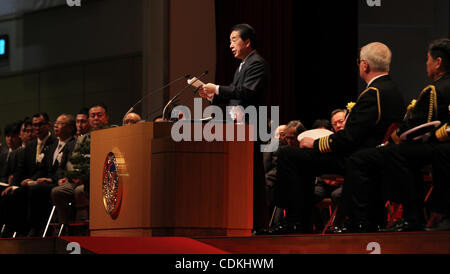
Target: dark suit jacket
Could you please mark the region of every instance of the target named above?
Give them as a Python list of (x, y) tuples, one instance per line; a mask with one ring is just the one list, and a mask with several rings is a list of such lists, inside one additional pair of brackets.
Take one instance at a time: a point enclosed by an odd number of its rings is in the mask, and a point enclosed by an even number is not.
[(272, 152), (263, 152), (263, 161), (265, 174), (266, 186), (270, 188), (274, 187), (276, 184), (277, 168), (277, 164), (278, 150), (283, 147), (285, 147), (288, 145), (279, 143), (279, 145), (278, 149)]
[(315, 140), (314, 148), (317, 152), (324, 153), (334, 152), (346, 154), (349, 154), (359, 149), (373, 147), (381, 144), (386, 134), (387, 130), (392, 123), (400, 123), (404, 117), (405, 107), (403, 98), (395, 83), (391, 79), (388, 74), (374, 80), (367, 89), (362, 92), (358, 98), (348, 117), (345, 127), (345, 129), (326, 137)]
[(1, 144), (3, 145), (0, 145), (0, 177), (2, 177), (1, 175), (4, 173), (7, 167), (7, 158), (9, 150), (9, 148), (5, 145)]
[(17, 168), (19, 155), (23, 152), (24, 148), (20, 147), (19, 148), (11, 152), (9, 157), (5, 164), (0, 173), (0, 181), (6, 183), (8, 183), (8, 179), (10, 175), (14, 175), (15, 172)]
[[(27, 145), (22, 153), (21, 153), (19, 158), (16, 172), (14, 176), (13, 185), (19, 185), (23, 180), (28, 178), (32, 178), (35, 173), (41, 168), (43, 161), (40, 163), (36, 163), (36, 159), (37, 139), (35, 139)], [(58, 142), (57, 138), (51, 134), (46, 142), (42, 151), (45, 155), (50, 146)]]
[(450, 120), (449, 119), (450, 115), (449, 116), (450, 108), (449, 110), (450, 98), (450, 74), (446, 74), (431, 85), (424, 88), (418, 96), (415, 106), (408, 111), (403, 122), (397, 130), (395, 134), (399, 136), (404, 132), (410, 129), (430, 121), (440, 120), (443, 124)]
[(244, 107), (244, 108), (250, 105), (258, 106), (263, 104), (265, 99), (265, 92), (268, 82), (268, 67), (266, 61), (255, 51), (249, 55), (242, 66), (241, 70), (237, 69), (234, 76), (233, 81), (229, 86), (219, 86), (219, 94), (214, 96), (212, 103), (216, 105), (220, 105), (235, 106), (240, 105)]
[(53, 184), (57, 184), (58, 179), (64, 177), (64, 171), (66, 170), (66, 166), (67, 162), (75, 147), (76, 140), (73, 136), (66, 144), (61, 151), (62, 153), (61, 163), (57, 160), (53, 164), (53, 157), (58, 145), (58, 139), (50, 145), (44, 154), (45, 155), (42, 163), (30, 179), (36, 180), (39, 178), (51, 178)]

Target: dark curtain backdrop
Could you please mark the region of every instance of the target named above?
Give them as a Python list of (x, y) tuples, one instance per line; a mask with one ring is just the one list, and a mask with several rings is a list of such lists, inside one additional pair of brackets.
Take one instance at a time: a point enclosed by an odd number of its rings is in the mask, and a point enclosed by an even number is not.
[(317, 118), (328, 118), (331, 111), (336, 108), (343, 108), (350, 101), (355, 101), (357, 94), (357, 68), (355, 62), (357, 55), (357, 1), (323, 1), (310, 3), (306, 1), (282, 0), (216, 0), (217, 56), (216, 83), (221, 84), (227, 84), (231, 82), (235, 71), (239, 64), (239, 60), (234, 59), (229, 48), (229, 37), (231, 26), (240, 23), (247, 23), (255, 27), (257, 38), (257, 49), (270, 65), (271, 80), (266, 98), (267, 106), (280, 106), (280, 123), (285, 123), (294, 119), (300, 119), (308, 128)]

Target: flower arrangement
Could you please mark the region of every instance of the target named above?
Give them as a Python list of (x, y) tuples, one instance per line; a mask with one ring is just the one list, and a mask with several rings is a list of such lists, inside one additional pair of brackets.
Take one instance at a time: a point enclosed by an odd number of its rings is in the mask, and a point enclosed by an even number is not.
[(410, 103), (407, 108), (407, 110), (412, 110), (415, 106), (417, 102), (416, 98), (415, 100), (414, 98)]
[(352, 109), (355, 105), (357, 103), (353, 102), (349, 102), (346, 107), (348, 111), (348, 113), (350, 113)]

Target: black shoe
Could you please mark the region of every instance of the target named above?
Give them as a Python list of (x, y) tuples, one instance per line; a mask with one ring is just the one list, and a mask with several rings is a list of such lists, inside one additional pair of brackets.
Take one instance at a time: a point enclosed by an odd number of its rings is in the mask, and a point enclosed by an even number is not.
[(272, 228), (267, 229), (260, 232), (255, 235), (278, 235), (297, 234), (307, 234), (312, 233), (312, 229), (308, 229), (306, 226), (296, 223), (291, 223), (285, 222)]
[(415, 222), (411, 222), (403, 219), (399, 219), (401, 220), (394, 222), (392, 226), (382, 229), (380, 229), (380, 232), (402, 232), (419, 231), (423, 231), (424, 229), (423, 225), (419, 223)]
[(343, 225), (340, 225), (328, 228), (326, 232), (324, 233), (329, 234), (333, 234), (348, 233), (348, 225), (347, 225), (341, 224)]
[(329, 232), (334, 234), (349, 233), (369, 233), (378, 231), (377, 227), (369, 223), (365, 222), (353, 222), (347, 221), (342, 225), (334, 227), (331, 231)]

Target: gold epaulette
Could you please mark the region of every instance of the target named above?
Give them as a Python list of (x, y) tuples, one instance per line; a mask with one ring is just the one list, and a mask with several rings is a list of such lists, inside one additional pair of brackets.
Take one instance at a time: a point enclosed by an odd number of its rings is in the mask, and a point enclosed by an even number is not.
[(319, 149), (320, 153), (327, 153), (332, 152), (330, 145), (330, 144), (332, 141), (333, 140), (328, 137), (330, 136), (326, 136), (319, 139)]
[(448, 124), (446, 123), (438, 129), (435, 133), (436, 138), (441, 142), (450, 140), (450, 137), (448, 136), (447, 127), (448, 129)]
[[(428, 111), (427, 122), (431, 122), (433, 120), (437, 119), (437, 96), (436, 89), (434, 85), (428, 85), (422, 90), (418, 97), (417, 102), (418, 100), (419, 102), (429, 89), (430, 91), (429, 107)], [(433, 116), (434, 114), (434, 118)]]
[(362, 92), (358, 98), (357, 103), (359, 100), (359, 99), (362, 95), (370, 90), (374, 90), (376, 93), (377, 99), (378, 117), (376, 123), (377, 125), (381, 118), (381, 111), (380, 98), (380, 94), (379, 89), (378, 89), (374, 87), (368, 87), (367, 89)]

